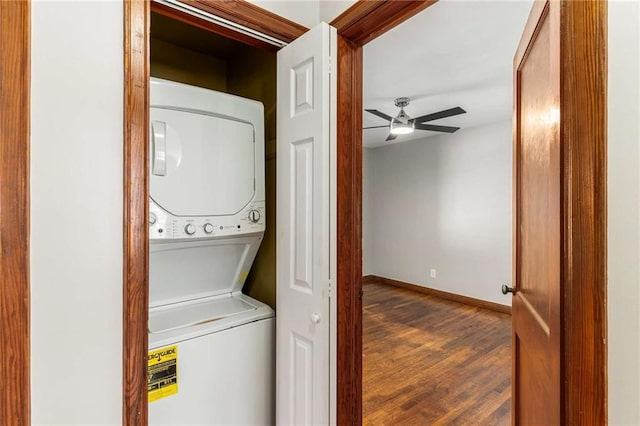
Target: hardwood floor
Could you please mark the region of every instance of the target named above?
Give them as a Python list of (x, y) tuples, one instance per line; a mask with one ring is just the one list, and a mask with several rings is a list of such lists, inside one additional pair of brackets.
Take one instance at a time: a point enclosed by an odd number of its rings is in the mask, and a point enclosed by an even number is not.
[(363, 425), (510, 425), (511, 367), (511, 319), (510, 315), (461, 304), (374, 282), (363, 285)]

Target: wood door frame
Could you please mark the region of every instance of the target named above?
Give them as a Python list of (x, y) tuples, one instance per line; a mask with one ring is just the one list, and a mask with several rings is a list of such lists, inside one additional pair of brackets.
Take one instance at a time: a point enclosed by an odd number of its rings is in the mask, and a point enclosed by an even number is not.
[[(567, 30), (580, 31), (586, 42), (563, 44), (563, 54), (571, 58), (562, 69), (569, 84), (564, 92), (567, 108), (573, 112), (587, 103), (587, 111), (562, 129), (564, 144), (564, 191), (563, 229), (567, 236), (563, 249), (564, 305), (564, 357), (565, 387), (562, 393), (565, 418), (573, 421), (606, 419), (606, 221), (606, 7), (589, 6), (592, 2), (564, 1)], [(434, 0), (414, 1), (359, 1), (330, 23), (338, 29), (338, 78), (337, 239), (337, 420), (339, 425), (357, 425), (362, 423), (362, 204), (362, 46), (433, 4)], [(126, 0), (125, 5), (125, 96), (124, 244), (123, 425), (147, 425), (146, 365), (148, 296), (148, 230), (147, 130), (149, 93), (149, 2)], [(305, 29), (285, 19), (240, 0), (217, 2), (210, 0), (188, 0), (191, 7), (216, 6), (214, 13), (229, 13), (228, 19), (241, 25), (262, 23), (262, 31), (279, 31), (281, 24), (294, 31), (287, 36), (297, 38)], [(208, 27), (215, 24), (198, 22)], [(603, 89), (594, 94), (593, 88)]]
[[(562, 116), (560, 132), (561, 144), (562, 203), (561, 289), (562, 293), (561, 312), (562, 339), (561, 348), (561, 411), (564, 424), (607, 424), (607, 418), (607, 172), (607, 1), (588, 2), (567, 0), (562, 3), (560, 108)], [(564, 32), (582, 37), (562, 36)]]
[(0, 344), (3, 354), (0, 358), (0, 417), (4, 424), (30, 425), (30, 293), (29, 268), (30, 210), (30, 65), (30, 44), (31, 6), (29, 1), (2, 1), (0, 5), (0, 111)]

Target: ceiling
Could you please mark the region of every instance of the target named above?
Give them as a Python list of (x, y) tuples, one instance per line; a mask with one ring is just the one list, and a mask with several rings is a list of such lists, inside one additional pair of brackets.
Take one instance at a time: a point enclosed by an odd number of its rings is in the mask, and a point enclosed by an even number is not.
[[(509, 119), (512, 113), (512, 78), (513, 58), (533, 0), (490, 1), (484, 0), (465, 1), (441, 0), (432, 6), (366, 45), (363, 52), (363, 108), (378, 110), (392, 116), (397, 115), (398, 109), (393, 102), (396, 97), (406, 96), (413, 99), (405, 111), (413, 117), (459, 106), (466, 110), (465, 114), (434, 121), (428, 124), (457, 126), (464, 129)], [(446, 133), (420, 131), (400, 136), (394, 141), (385, 142), (388, 128), (363, 130), (363, 145), (372, 148)], [(363, 111), (363, 127), (387, 124), (387, 121)]]
[(158, 13), (151, 13), (151, 44), (156, 39), (186, 48), (204, 54), (226, 59), (237, 55), (239, 50), (243, 52), (248, 48), (253, 48), (243, 43), (180, 21), (171, 18)]

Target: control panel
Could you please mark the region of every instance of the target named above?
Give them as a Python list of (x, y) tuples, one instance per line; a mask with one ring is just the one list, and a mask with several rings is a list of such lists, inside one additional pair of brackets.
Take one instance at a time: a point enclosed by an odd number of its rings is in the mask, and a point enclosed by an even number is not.
[(166, 240), (216, 237), (261, 232), (265, 231), (265, 201), (253, 201), (238, 213), (232, 216), (207, 216), (185, 217), (174, 216), (161, 208), (150, 198), (149, 213), (149, 239), (154, 240)]

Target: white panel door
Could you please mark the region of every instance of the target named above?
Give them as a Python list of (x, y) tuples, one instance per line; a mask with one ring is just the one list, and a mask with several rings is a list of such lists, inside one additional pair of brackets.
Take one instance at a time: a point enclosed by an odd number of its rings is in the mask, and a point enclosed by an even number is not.
[(329, 295), (335, 261), (332, 240), (335, 236), (335, 130), (335, 79), (330, 76), (330, 56), (336, 52), (336, 30), (323, 22), (278, 52), (277, 79), (278, 88), (277, 151), (277, 232), (276, 381), (277, 393), (276, 416), (278, 425), (326, 425), (334, 422), (330, 417), (330, 369), (331, 352), (336, 350), (330, 343), (330, 326), (332, 322)]

